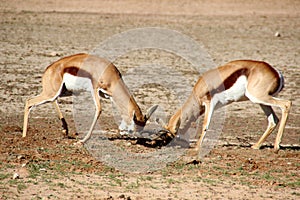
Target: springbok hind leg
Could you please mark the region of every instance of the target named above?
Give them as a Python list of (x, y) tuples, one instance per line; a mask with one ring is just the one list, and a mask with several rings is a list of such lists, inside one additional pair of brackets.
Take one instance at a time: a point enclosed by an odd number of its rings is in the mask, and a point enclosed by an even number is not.
[(22, 137), (26, 137), (28, 125), (28, 123), (30, 111), (32, 107), (40, 105), (48, 102), (53, 101), (52, 99), (42, 94), (41, 95), (31, 98), (27, 100), (26, 100), (24, 112), (23, 132), (23, 133)]
[(282, 139), (283, 132), (285, 127), (288, 116), (292, 103), (291, 101), (287, 100), (275, 99), (278, 104), (279, 104), (282, 111), (282, 115), (280, 124), (277, 135), (275, 140), (274, 149), (276, 153), (279, 151), (281, 139)]
[(291, 101), (277, 98), (270, 96), (266, 96), (258, 98), (252, 98), (254, 96), (248, 96), (249, 98), (252, 102), (261, 104), (266, 106), (262, 107), (265, 113), (271, 113), (268, 117), (269, 123), (268, 127), (266, 131), (261, 138), (254, 146), (253, 148), (259, 148), (261, 144), (267, 137), (272, 131), (275, 127), (273, 127), (272, 123), (272, 118), (269, 116), (273, 116), (274, 123), (276, 120), (273, 110), (267, 107), (273, 106), (281, 108), (282, 114), (278, 131), (274, 145), (274, 149), (276, 153), (279, 151), (280, 145), (281, 140), (288, 116), (291, 105)]
[(273, 110), (271, 106), (267, 106), (267, 105), (260, 104), (260, 106), (264, 112), (268, 119), (268, 125), (266, 130), (257, 143), (252, 146), (253, 149), (259, 149), (263, 143), (276, 127), (277, 123), (278, 125), (279, 120)]
[(62, 124), (63, 132), (67, 137), (68, 135), (68, 126), (64, 117), (59, 107), (57, 100), (53, 101), (53, 104), (55, 108), (60, 120), (61, 120)]

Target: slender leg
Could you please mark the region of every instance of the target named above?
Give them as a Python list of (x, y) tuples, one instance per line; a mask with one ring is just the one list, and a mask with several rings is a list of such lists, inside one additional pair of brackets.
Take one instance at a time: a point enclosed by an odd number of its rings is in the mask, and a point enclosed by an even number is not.
[[(282, 114), (278, 131), (274, 145), (274, 148), (275, 152), (278, 152), (280, 147), (280, 143), (282, 138), (283, 133), (286, 123), (291, 105), (292, 105), (291, 101), (287, 100), (285, 100), (273, 97), (268, 95), (259, 97), (256, 97), (252, 96), (249, 92), (246, 95), (252, 102), (262, 104), (268, 106), (273, 106), (280, 107), (282, 112)], [(269, 134), (267, 131), (270, 131), (267, 128), (266, 132), (268, 133), (264, 133), (264, 134), (261, 139), (264, 141)], [(254, 147), (259, 147), (260, 144), (261, 146), (261, 144), (260, 140)]]
[(261, 107), (265, 114), (268, 118), (268, 126), (266, 130), (257, 143), (252, 146), (253, 149), (259, 149), (268, 136), (269, 136), (276, 127), (277, 123), (278, 125), (279, 120), (273, 110), (271, 106), (267, 106), (267, 105), (260, 104)]
[(281, 106), (280, 106), (282, 111), (282, 115), (280, 124), (279, 128), (275, 141), (274, 148), (275, 152), (278, 152), (280, 147), (280, 145), (279, 147), (282, 138), (283, 132), (285, 127), (289, 112), (290, 109), (292, 104), (291, 101), (286, 100), (282, 100), (276, 99), (276, 101), (279, 101)]
[(93, 93), (92, 94), (96, 108), (96, 110), (92, 124), (86, 136), (81, 140), (78, 142), (82, 143), (86, 142), (91, 136), (92, 132), (97, 121), (101, 113), (101, 108), (100, 99), (97, 89), (94, 89)]
[(63, 115), (59, 107), (57, 100), (55, 100), (54, 102), (53, 100), (53, 105), (54, 105), (57, 112), (60, 120), (62, 121), (62, 125), (63, 131), (67, 137), (68, 135), (68, 126), (64, 117), (63, 116)]
[(23, 128), (23, 132), (22, 137), (26, 137), (27, 130), (28, 124), (28, 119), (31, 107), (29, 107), (29, 100), (26, 100), (24, 112)]
[(198, 157), (199, 155), (200, 147), (203, 141), (207, 131), (210, 123), (211, 121), (212, 116), (216, 102), (210, 101), (208, 101), (204, 103), (205, 107), (205, 110), (203, 123), (202, 132), (200, 138), (197, 143), (195, 148), (195, 152), (196, 150)]
[(22, 137), (26, 137), (27, 130), (28, 126), (28, 120), (30, 111), (32, 107), (40, 105), (46, 103), (53, 100), (49, 99), (49, 97), (45, 96), (41, 94), (42, 95), (37, 96), (27, 100), (26, 101), (24, 112), (24, 120), (23, 129), (23, 133)]

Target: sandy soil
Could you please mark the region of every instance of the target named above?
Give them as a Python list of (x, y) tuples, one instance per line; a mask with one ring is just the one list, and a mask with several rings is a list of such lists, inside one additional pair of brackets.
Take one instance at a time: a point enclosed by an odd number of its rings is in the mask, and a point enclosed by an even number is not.
[[(3, 138), (0, 142), (0, 199), (7, 199), (295, 199), (299, 198), (299, 167), (300, 81), (300, 2), (295, 0), (283, 1), (236, 1), (230, 0), (196, 1), (139, 1), (135, 0), (121, 1), (116, 0), (94, 1), (51, 1), (14, 1), (0, 1), (0, 69), (2, 76), (0, 80), (1, 95), (0, 116), (0, 133)], [(28, 97), (36, 95), (41, 91), (41, 76), (47, 65), (63, 56), (81, 52), (93, 52), (104, 41), (116, 34), (145, 27), (159, 27), (184, 34), (203, 46), (216, 65), (237, 59), (247, 59), (264, 60), (283, 72), (285, 79), (285, 87), (278, 97), (292, 100), (293, 105), (282, 141), (282, 148), (277, 155), (271, 150), (276, 134), (270, 135), (262, 150), (253, 150), (248, 145), (257, 141), (267, 125), (266, 119), (258, 105), (245, 102), (228, 106), (218, 144), (199, 164), (186, 164), (189, 156), (185, 154), (178, 159), (155, 171), (136, 173), (132, 170), (121, 170), (98, 159), (91, 151), (91, 144), (84, 147), (74, 146), (75, 139), (65, 138), (60, 130), (60, 124), (51, 105), (43, 105), (35, 109), (31, 114), (28, 134), (27, 138), (21, 138), (24, 102)], [(156, 49), (145, 49), (129, 52), (113, 61), (122, 73), (127, 84), (144, 111), (153, 104), (158, 104), (163, 108), (168, 118), (181, 104), (199, 76), (199, 71), (193, 69), (187, 61), (171, 52), (160, 51)], [(143, 85), (144, 78), (133, 79), (137, 66), (151, 66), (154, 70), (147, 72), (142, 71), (138, 73), (152, 78), (156, 81), (161, 80), (162, 74), (171, 73), (172, 78), (165, 81), (177, 88), (182, 88), (183, 95), (179, 97), (161, 85), (153, 84)], [(116, 132), (117, 127), (110, 103), (104, 99), (100, 127), (112, 135)], [(71, 134), (79, 138), (83, 136), (84, 132), (76, 135), (78, 125), (73, 116), (74, 112), (71, 98), (60, 100), (61, 106), (69, 124)], [(114, 140), (113, 144), (131, 152), (140, 153), (160, 151), (159, 149), (147, 147), (127, 140)], [(182, 74), (187, 82), (181, 82), (178, 73)], [(19, 178), (13, 179), (14, 173), (19, 173)], [(276, 113), (280, 116), (280, 109), (275, 109)], [(167, 68), (156, 68), (152, 66), (163, 66)], [(281, 37), (275, 36), (277, 31)]]

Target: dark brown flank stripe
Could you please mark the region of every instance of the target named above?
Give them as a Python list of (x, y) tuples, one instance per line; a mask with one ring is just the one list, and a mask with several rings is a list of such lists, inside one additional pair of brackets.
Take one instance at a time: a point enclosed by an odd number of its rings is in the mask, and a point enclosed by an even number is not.
[(84, 70), (77, 68), (79, 67), (72, 66), (70, 67), (68, 67), (63, 70), (63, 73), (67, 73), (72, 75), (75, 76), (86, 78), (92, 79), (92, 75), (88, 72)]
[(244, 69), (240, 69), (231, 74), (230, 76), (226, 78), (223, 82), (218, 88), (214, 89), (213, 90), (209, 92), (210, 96), (214, 96), (214, 94), (219, 93), (223, 91), (227, 90), (233, 86), (237, 80), (241, 75), (246, 75), (244, 76), (248, 77), (249, 71), (247, 69), (243, 68)]

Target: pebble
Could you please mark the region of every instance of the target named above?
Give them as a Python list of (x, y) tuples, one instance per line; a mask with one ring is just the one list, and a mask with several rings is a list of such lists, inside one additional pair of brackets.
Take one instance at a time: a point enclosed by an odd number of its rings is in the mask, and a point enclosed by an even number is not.
[(48, 171), (44, 168), (40, 168), (39, 171), (43, 172), (47, 172)]
[(47, 55), (50, 57), (62, 56), (61, 55), (61, 53), (57, 52), (53, 51), (55, 52), (51, 52)]
[(18, 173), (14, 173), (13, 175), (13, 179), (19, 179), (20, 177)]
[(18, 160), (25, 159), (25, 156), (21, 155), (17, 156), (17, 158)]
[(277, 37), (281, 37), (281, 34), (278, 32), (276, 32), (274, 36)]
[(132, 145), (131, 142), (127, 142), (129, 143), (126, 143), (127, 148), (128, 147)]

